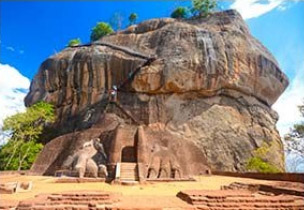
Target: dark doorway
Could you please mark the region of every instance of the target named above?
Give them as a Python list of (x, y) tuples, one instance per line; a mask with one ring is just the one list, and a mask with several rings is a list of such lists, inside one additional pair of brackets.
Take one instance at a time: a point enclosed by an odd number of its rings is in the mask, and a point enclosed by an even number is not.
[(131, 146), (126, 146), (128, 147), (124, 147), (122, 150), (122, 153), (121, 162), (136, 162), (137, 158), (136, 157), (136, 152), (135, 147)]

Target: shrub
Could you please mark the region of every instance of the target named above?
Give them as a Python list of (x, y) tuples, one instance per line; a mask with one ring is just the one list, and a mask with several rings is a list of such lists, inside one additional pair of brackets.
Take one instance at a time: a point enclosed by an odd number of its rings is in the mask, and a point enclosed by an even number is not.
[(104, 36), (109, 34), (113, 32), (113, 30), (111, 26), (107, 23), (103, 22), (98, 22), (95, 27), (92, 28), (91, 36), (90, 37), (91, 41), (95, 41)]
[(174, 18), (182, 19), (187, 18), (188, 14), (188, 12), (187, 8), (183, 7), (179, 7), (177, 8), (171, 13), (171, 17)]
[(81, 40), (78, 38), (77, 39), (73, 39), (69, 41), (68, 46), (69, 47), (77, 46), (81, 44)]
[(270, 163), (267, 161), (267, 157), (271, 151), (272, 148), (275, 144), (273, 141), (270, 146), (267, 143), (263, 142), (263, 144), (253, 152), (254, 154), (254, 156), (247, 161), (246, 169), (250, 171), (253, 171), (263, 173), (277, 173), (282, 171), (274, 165)]
[(217, 4), (216, 0), (192, 0), (192, 8), (191, 10), (194, 16), (200, 16), (205, 17), (207, 16), (216, 8)]
[(131, 25), (135, 24), (136, 21), (138, 17), (139, 16), (135, 13), (131, 13), (129, 17), (129, 25)]
[(246, 169), (252, 171), (254, 171), (262, 173), (276, 173), (281, 172), (278, 168), (270, 163), (269, 163), (265, 161), (259, 157), (254, 157), (250, 158), (246, 166)]

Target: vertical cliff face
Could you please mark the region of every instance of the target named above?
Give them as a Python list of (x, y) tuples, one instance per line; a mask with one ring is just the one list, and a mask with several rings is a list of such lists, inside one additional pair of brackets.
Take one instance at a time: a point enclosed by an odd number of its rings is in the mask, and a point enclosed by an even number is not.
[[(207, 163), (212, 170), (244, 171), (246, 162), (253, 155), (253, 151), (265, 142), (270, 145), (273, 151), (268, 160), (284, 169), (284, 160), (282, 144), (276, 126), (278, 115), (270, 108), (288, 85), (288, 80), (273, 57), (261, 43), (251, 36), (245, 23), (236, 11), (231, 10), (214, 14), (207, 18), (200, 18), (192, 20), (154, 19), (132, 26), (121, 32), (107, 36), (89, 45), (67, 48), (43, 62), (31, 85), (30, 91), (25, 100), (27, 107), (41, 99), (55, 104), (58, 120), (53, 127), (61, 136), (60, 141), (72, 141), (73, 132), (86, 133), (88, 137), (103, 136), (103, 132), (116, 129), (105, 122), (109, 114), (115, 115), (115, 123), (138, 125), (145, 125), (145, 132), (160, 132), (170, 136), (170, 140), (160, 141), (163, 147), (177, 146), (179, 141), (199, 150), (194, 157), (206, 157)], [(117, 105), (109, 104), (109, 91), (114, 85), (118, 87)], [(80, 140), (76, 138), (73, 149), (62, 146), (62, 150), (75, 150)], [(60, 166), (60, 158), (56, 161), (45, 163)], [(47, 146), (58, 140), (50, 140), (43, 153), (48, 154)], [(182, 154), (192, 155), (191, 151)], [(88, 127), (95, 131), (89, 133)], [(197, 169), (192, 173), (199, 173)]]

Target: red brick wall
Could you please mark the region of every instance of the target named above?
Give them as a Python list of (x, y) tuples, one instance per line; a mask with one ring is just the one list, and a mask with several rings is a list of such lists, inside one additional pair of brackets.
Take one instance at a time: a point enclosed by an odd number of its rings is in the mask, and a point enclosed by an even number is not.
[(255, 173), (251, 172), (241, 173), (233, 172), (217, 171), (213, 171), (212, 174), (215, 175), (219, 175), (235, 177), (250, 178), (268, 180), (287, 181), (295, 182), (299, 182), (304, 183), (304, 173)]

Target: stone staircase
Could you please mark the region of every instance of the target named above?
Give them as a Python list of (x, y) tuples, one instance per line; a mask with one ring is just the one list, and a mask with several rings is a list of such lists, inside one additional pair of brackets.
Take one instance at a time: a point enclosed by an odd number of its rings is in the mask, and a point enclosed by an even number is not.
[(177, 196), (190, 204), (195, 205), (196, 209), (207, 210), (250, 210), (262, 210), (280, 209), (289, 210), (304, 210), (304, 202), (303, 197), (294, 196), (286, 195), (277, 195), (279, 196), (269, 195), (253, 194), (248, 191), (221, 190), (215, 190), (211, 191), (205, 190), (193, 190), (191, 191), (183, 191), (178, 193)]
[(138, 167), (136, 163), (122, 162), (120, 165), (120, 180), (123, 181), (138, 181), (139, 179), (138, 171)]
[(140, 125), (140, 122), (131, 115), (133, 114), (131, 114), (123, 108), (121, 104), (117, 101), (118, 102), (111, 102), (114, 104), (119, 108), (122, 112), (123, 113), (135, 123), (135, 124)]

